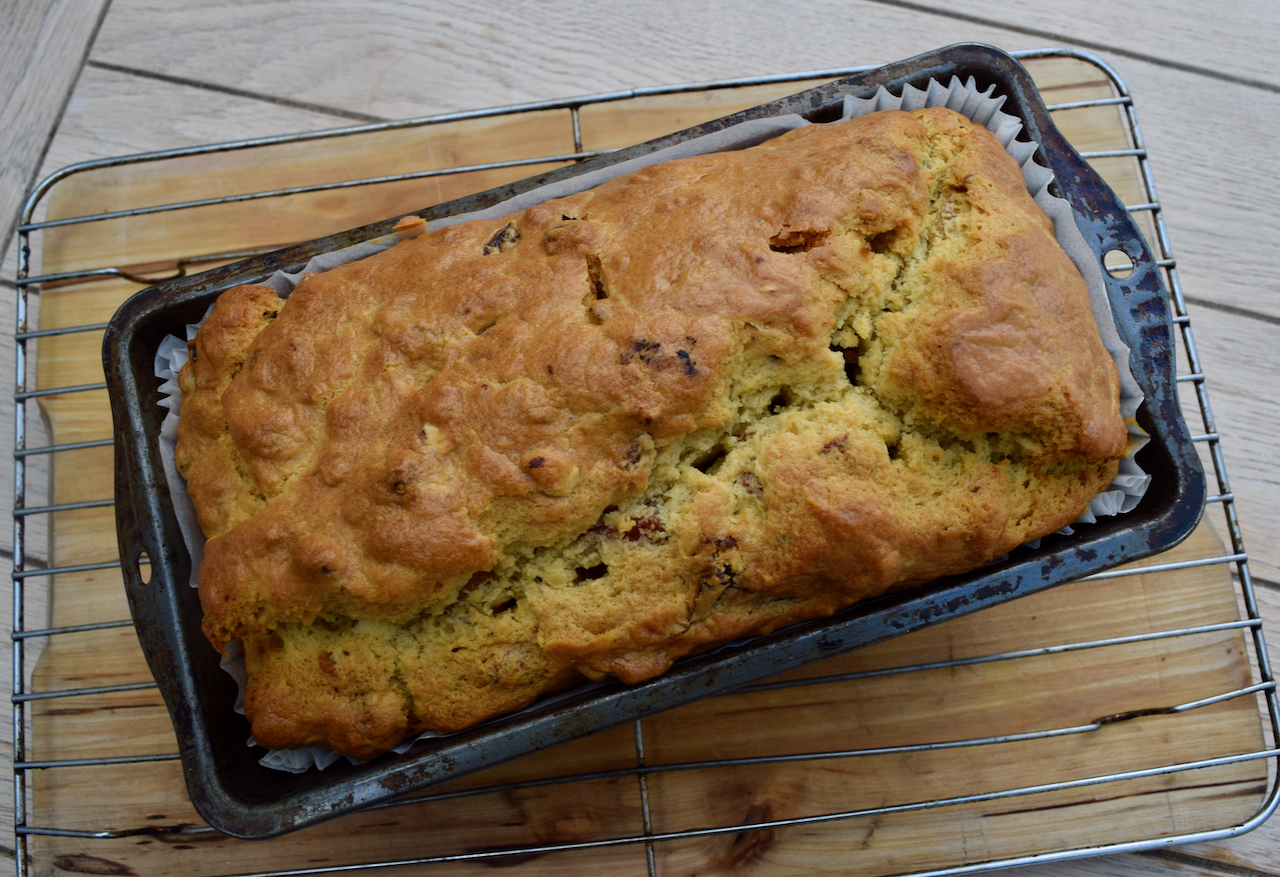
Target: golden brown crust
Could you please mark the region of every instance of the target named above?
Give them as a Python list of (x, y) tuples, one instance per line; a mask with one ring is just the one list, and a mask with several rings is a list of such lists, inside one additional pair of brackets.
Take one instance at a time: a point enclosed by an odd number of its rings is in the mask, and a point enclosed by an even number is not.
[(209, 538), (200, 577), (206, 632), (217, 647), (244, 640), (249, 678), (246, 708), (259, 743), (275, 747), (320, 743), (365, 758), (422, 729), (458, 730), (584, 677), (643, 681), (690, 652), (834, 611), (857, 599), (974, 568), (1072, 521), (1112, 477), (1125, 446), (1115, 367), (1099, 340), (1084, 284), (1028, 195), (1019, 169), (987, 131), (946, 110), (875, 114), (844, 125), (806, 127), (750, 150), (662, 164), (511, 216), (423, 233), (376, 256), (304, 279), (285, 304), (258, 286), (231, 290), (219, 299), (184, 373), (179, 462)]

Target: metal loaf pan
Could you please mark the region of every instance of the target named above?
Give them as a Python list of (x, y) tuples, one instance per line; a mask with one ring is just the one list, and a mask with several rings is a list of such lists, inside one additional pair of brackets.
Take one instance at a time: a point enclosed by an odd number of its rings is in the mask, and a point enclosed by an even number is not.
[(1205, 503), (1205, 479), (1179, 410), (1174, 374), (1172, 325), (1159, 269), (1122, 203), (1058, 133), (1026, 70), (1008, 54), (984, 45), (958, 45), (866, 72), (679, 133), (416, 213), (430, 220), (487, 207), (530, 188), (647, 152), (751, 118), (797, 112), (816, 122), (838, 117), (843, 95), (870, 96), (881, 85), (898, 94), (903, 84), (970, 76), (1008, 96), (1003, 110), (1023, 119), (1024, 137), (1041, 143), (1037, 159), (1055, 171), (1057, 192), (1071, 204), (1083, 236), (1099, 258), (1119, 248), (1135, 263), (1124, 280), (1105, 277), (1112, 307), (1145, 399), (1137, 419), (1151, 436), (1138, 461), (1154, 482), (1134, 512), (1043, 539), (1037, 549), (1025, 548), (982, 570), (852, 607), (828, 619), (806, 623), (679, 663), (666, 675), (638, 686), (604, 685), (458, 734), (420, 743), (404, 755), (386, 754), (357, 767), (342, 761), (323, 770), (293, 776), (258, 765), (262, 752), (245, 747), (249, 725), (233, 709), (237, 689), (202, 634), (199, 596), (188, 584), (191, 562), (178, 529), (170, 496), (183, 486), (166, 484), (157, 443), (162, 414), (152, 365), (161, 338), (198, 319), (221, 290), (263, 280), (279, 269), (296, 271), (314, 255), (387, 234), (398, 217), (143, 290), (123, 305), (105, 333), (104, 358), (115, 427), (118, 538), (126, 586), (141, 645), (175, 724), (182, 766), (194, 805), (213, 827), (237, 837), (264, 839), (702, 697), (728, 691), (763, 677), (879, 641), (1167, 549), (1183, 539), (1197, 524)]

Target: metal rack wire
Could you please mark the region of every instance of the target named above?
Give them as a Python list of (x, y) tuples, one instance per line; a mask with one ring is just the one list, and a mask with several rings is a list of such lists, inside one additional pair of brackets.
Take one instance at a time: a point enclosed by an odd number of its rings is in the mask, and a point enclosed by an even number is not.
[[(32, 771), (177, 759), (176, 754), (65, 760), (34, 760), (28, 734), (33, 702), (149, 688), (149, 683), (50, 691), (30, 689), (29, 645), (72, 634), (132, 626), (128, 618), (106, 618), (75, 626), (27, 628), (31, 590), (52, 586), (54, 575), (114, 569), (119, 561), (47, 567), (33, 549), (32, 521), (60, 512), (111, 506), (110, 498), (71, 503), (28, 502), (32, 464), (74, 451), (111, 445), (110, 438), (29, 447), (28, 427), (42, 399), (104, 388), (104, 383), (30, 389), (32, 352), (40, 339), (78, 333), (102, 333), (103, 323), (40, 330), (30, 323), (41, 290), (49, 285), (98, 277), (155, 282), (138, 271), (111, 265), (55, 274), (32, 273), (32, 249), (46, 230), (148, 213), (169, 213), (238, 201), (273, 199), (337, 188), (576, 159), (596, 153), (583, 149), (579, 111), (587, 106), (635, 98), (837, 77), (866, 69), (852, 68), (620, 92), (297, 135), (241, 141), (89, 162), (67, 168), (44, 180), (27, 200), (18, 233), (15, 455), (14, 483), (13, 674), (14, 793), (17, 873), (23, 877), (33, 872), (28, 843), (36, 835), (111, 839), (146, 833), (146, 826), (89, 830), (30, 824), (28, 817)], [(1044, 792), (1107, 784), (1246, 761), (1280, 761), (1280, 709), (1234, 500), (1187, 309), (1133, 100), (1119, 75), (1101, 60), (1085, 53), (1054, 50), (1018, 54), (1023, 60), (1066, 55), (1094, 65), (1113, 83), (1113, 97), (1051, 106), (1053, 113), (1113, 104), (1126, 120), (1131, 142), (1127, 148), (1085, 153), (1087, 160), (1126, 158), (1136, 162), (1145, 198), (1128, 209), (1149, 218), (1153, 246), (1167, 283), (1185, 365), (1178, 379), (1193, 400), (1200, 423), (1191, 427), (1213, 472), (1210, 508), (1222, 516), (1231, 543), (1227, 553), (1212, 558), (1146, 567), (1145, 571), (1211, 564), (1231, 570), (1238, 587), (1243, 616), (1239, 621), (1159, 631), (1135, 637), (1046, 644), (1035, 648), (966, 658), (940, 664), (902, 666), (867, 672), (865, 676), (921, 672), (942, 667), (1026, 660), (1042, 655), (1106, 648), (1124, 641), (1188, 637), (1214, 631), (1239, 630), (1249, 648), (1255, 675), (1250, 684), (1194, 701), (1161, 705), (1157, 711), (1181, 713), (1239, 698), (1255, 699), (1271, 740), (1256, 750), (1152, 768), (872, 808), (675, 831), (657, 830), (648, 782), (657, 775), (712, 766), (765, 764), (985, 746), (1041, 737), (1087, 734), (1124, 717), (1111, 715), (1088, 723), (1051, 729), (868, 750), (848, 749), (802, 754), (773, 754), (708, 762), (648, 765), (642, 721), (634, 724), (635, 765), (626, 769), (510, 784), (503, 788), (619, 775), (636, 780), (643, 831), (634, 835), (358, 864), (270, 871), (275, 875), (337, 873), (364, 868), (487, 861), (621, 845), (642, 845), (649, 874), (659, 873), (654, 850), (665, 841), (775, 829), (1030, 796)], [(191, 156), (547, 110), (569, 110), (576, 151), (563, 154), (170, 203), (54, 220), (36, 220), (37, 209), (58, 183), (84, 171)], [(1273, 767), (1262, 805), (1252, 817), (1228, 828), (996, 859), (920, 873), (954, 873), (1229, 837), (1251, 830), (1267, 819), (1280, 803), (1280, 782)], [(226, 261), (249, 254), (236, 252), (178, 259), (179, 273), (203, 261)], [(785, 686), (832, 683), (832, 676), (752, 686), (753, 693)], [(410, 806), (445, 796), (429, 796), (383, 805), (382, 809)], [(180, 831), (190, 839), (213, 832), (206, 827), (186, 827)], [(1100, 578), (1130, 575), (1124, 571), (1103, 574)]]

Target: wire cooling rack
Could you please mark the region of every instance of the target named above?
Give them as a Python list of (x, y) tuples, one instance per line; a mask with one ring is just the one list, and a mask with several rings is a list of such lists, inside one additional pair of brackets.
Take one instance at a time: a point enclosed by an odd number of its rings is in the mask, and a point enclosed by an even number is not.
[[(626, 105), (637, 118), (664, 106), (673, 130), (696, 123), (714, 96), (742, 92), (750, 104), (864, 67), (630, 91), (118, 158), (71, 166), (43, 181), (28, 200), (18, 232), (13, 609), (13, 706), (16, 867), (22, 877), (56, 867), (100, 873), (312, 874), (435, 865), (442, 874), (502, 865), (530, 873), (730, 873), (747, 862), (760, 873), (852, 859), (867, 873), (953, 873), (1229, 837), (1258, 827), (1277, 808), (1280, 711), (1236, 510), (1176, 267), (1132, 98), (1117, 72), (1088, 53), (1053, 50), (1018, 54), (1029, 66), (1067, 61), (1091, 68), (1107, 93), (1049, 104), (1059, 124), (1082, 111), (1112, 113), (1125, 141), (1075, 145), (1094, 165), (1123, 168), (1134, 180), (1127, 206), (1143, 222), (1167, 283), (1180, 349), (1179, 382), (1185, 412), (1217, 491), (1208, 501), (1230, 543), (1096, 576), (1078, 585), (1122, 605), (1133, 581), (1192, 573), (1229, 583), (1232, 616), (1188, 623), (1176, 616), (1145, 628), (1081, 626), (1096, 637), (1038, 640), (1035, 614), (1017, 620), (1030, 638), (993, 645), (954, 632), (942, 655), (894, 644), (797, 678), (768, 682), (674, 718), (656, 717), (584, 742), (549, 773), (526, 760), (512, 769), (311, 829), (294, 838), (250, 844), (225, 838), (186, 815), (171, 736), (147, 737), (166, 722), (152, 683), (130, 669), (97, 668), (93, 650), (65, 650), (84, 662), (49, 676), (36, 665), (78, 638), (136, 646), (123, 600), (111, 597), (120, 561), (79, 550), (86, 522), (110, 518), (111, 494), (63, 497), (43, 482), (54, 471), (90, 485), (110, 485), (110, 437), (60, 427), (98, 417), (108, 404), (98, 379), (51, 381), (35, 364), (63, 356), (39, 345), (95, 346), (118, 296), (173, 273), (243, 257), (252, 251), (191, 246), (179, 231), (196, 212), (252, 202), (265, 214), (294, 199), (422, 184), (484, 187), (603, 151), (584, 134), (594, 110)], [(38, 218), (62, 187), (109, 169), (156, 169), (208, 157), (280, 148), (302, 155), (340, 141), (468, 125), (492, 126), (540, 114), (563, 120), (565, 148), (350, 179), (312, 180), (178, 200), (162, 186), (151, 203), (88, 202), (83, 211)], [(929, 720), (967, 675), (993, 674), (984, 691), (1060, 658), (1086, 676), (1117, 649), (1147, 649), (1165, 666), (1195, 663), (1205, 641), (1234, 659), (1225, 685), (1180, 696), (1162, 683), (1101, 700), (1085, 720), (1030, 719), (1007, 702), (992, 722), (956, 726), (948, 736)], [(795, 734), (736, 739), (731, 728), (787, 706), (800, 726), (823, 691), (861, 691), (887, 682), (935, 707), (890, 743), (863, 733), (875, 720), (855, 714), (824, 744), (793, 748)], [(1158, 763), (1111, 762), (1097, 739), (1149, 722), (1183, 722), (1164, 735), (1175, 739), (1242, 721), (1246, 734)], [(88, 229), (151, 216), (171, 231), (121, 265)], [(1000, 840), (997, 819), (1082, 807), (1085, 824), (1056, 838)], [(1176, 826), (1108, 831), (1125, 817), (1115, 806), (1162, 794)], [(378, 826), (410, 826), (416, 812), (457, 832), (443, 839), (390, 843)], [(36, 312), (70, 288), (88, 321), (37, 327)], [(1082, 767), (1064, 755), (1050, 778), (1017, 773), (1046, 744), (1077, 747)], [(887, 778), (880, 796), (844, 798), (813, 778), (840, 775), (838, 786), (874, 787), (876, 777)], [(139, 725), (78, 723), (88, 714), (128, 715), (130, 709), (153, 720)], [(80, 611), (63, 610), (81, 582), (107, 581)], [(939, 829), (981, 821), (982, 845)], [(157, 770), (163, 795), (133, 802), (128, 790), (145, 788)], [(704, 750), (678, 741), (703, 733), (723, 736)], [(726, 812), (689, 802), (742, 799)], [(530, 815), (531, 803), (562, 814), (555, 820)], [(1035, 822), (1014, 822), (1008, 833), (1026, 836)], [(973, 782), (937, 782), (959, 773), (980, 774)], [(1234, 811), (1205, 802), (1235, 797)], [(47, 272), (45, 262), (73, 267)]]

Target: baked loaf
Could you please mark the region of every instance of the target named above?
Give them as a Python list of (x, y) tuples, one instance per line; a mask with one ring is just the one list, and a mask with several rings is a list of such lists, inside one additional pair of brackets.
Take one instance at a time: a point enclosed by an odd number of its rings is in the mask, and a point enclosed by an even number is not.
[(874, 114), (844, 124), (808, 126), (749, 150), (671, 161), (507, 217), (428, 231), (374, 256), (304, 279), (286, 301), (264, 286), (240, 286), (222, 295), (194, 342), (183, 373), (178, 463), (208, 539), (199, 577), (206, 635), (219, 650), (242, 642), (248, 675), (245, 707), (256, 741), (269, 749), (319, 744), (366, 759), (425, 729), (454, 732), (585, 679), (648, 680), (686, 654), (830, 613), (864, 598), (970, 570), (1072, 522), (1111, 480), (1126, 446), (1115, 365), (1100, 341), (1084, 282), (1026, 191), (1021, 170), (986, 129), (944, 108)]

